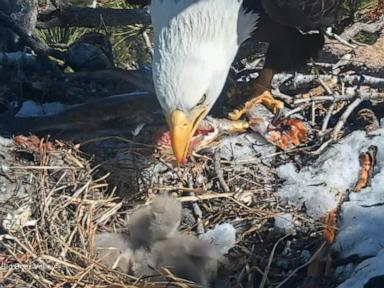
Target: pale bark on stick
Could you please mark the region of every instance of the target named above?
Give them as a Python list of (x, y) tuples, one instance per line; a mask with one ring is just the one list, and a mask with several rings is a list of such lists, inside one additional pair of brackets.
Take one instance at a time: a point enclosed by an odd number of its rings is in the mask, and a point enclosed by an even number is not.
[(339, 134), (341, 130), (344, 126), (346, 122), (351, 114), (365, 99), (365, 97), (359, 97), (361, 98), (356, 98), (348, 107), (344, 112), (340, 118), (331, 134), (331, 138), (332, 140), (336, 140), (339, 138)]
[(292, 104), (297, 105), (310, 102), (327, 102), (332, 101), (330, 102), (349, 101), (353, 100), (357, 97), (362, 97), (364, 101), (365, 100), (373, 100), (384, 99), (384, 93), (382, 93), (374, 91), (363, 93), (361, 93), (357, 91), (356, 93), (349, 93), (346, 95), (332, 95), (316, 96), (308, 98), (294, 100)]
[(342, 75), (338, 76), (328, 75), (307, 75), (299, 73), (293, 75), (282, 73), (275, 76), (273, 80), (273, 85), (276, 86), (276, 83), (280, 83), (277, 86), (281, 85), (281, 83), (286, 83), (282, 86), (293, 86), (297, 88), (305, 87), (307, 85), (312, 84), (320, 78), (320, 79), (324, 81), (328, 81), (332, 80), (339, 79), (346, 84), (351, 85), (365, 85), (369, 86), (373, 88), (384, 88), (384, 79), (382, 78), (365, 75)]

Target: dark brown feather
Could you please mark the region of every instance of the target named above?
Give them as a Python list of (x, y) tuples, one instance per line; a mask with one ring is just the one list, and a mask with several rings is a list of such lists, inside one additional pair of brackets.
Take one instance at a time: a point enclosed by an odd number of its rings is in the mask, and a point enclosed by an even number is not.
[[(262, 42), (266, 42), (270, 44), (267, 52), (265, 68), (270, 68), (277, 72), (297, 69), (303, 66), (312, 57), (314, 57), (323, 46), (324, 42), (324, 36), (321, 30), (335, 22), (338, 9), (339, 0), (244, 0), (243, 4), (246, 9), (254, 12), (260, 15), (259, 21), (252, 37), (254, 41)], [(304, 33), (312, 30), (320, 30), (316, 33)]]
[(261, 0), (266, 13), (272, 20), (285, 25), (298, 28), (305, 31), (314, 29), (318, 29), (333, 24), (336, 18), (337, 9), (339, 0)]

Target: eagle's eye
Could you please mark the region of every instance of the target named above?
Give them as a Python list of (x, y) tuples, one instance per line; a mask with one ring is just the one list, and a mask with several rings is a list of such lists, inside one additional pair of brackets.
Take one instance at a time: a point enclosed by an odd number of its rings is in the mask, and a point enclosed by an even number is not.
[(207, 95), (206, 97), (206, 93), (204, 93), (202, 97), (197, 104), (197, 106), (203, 105), (205, 102)]

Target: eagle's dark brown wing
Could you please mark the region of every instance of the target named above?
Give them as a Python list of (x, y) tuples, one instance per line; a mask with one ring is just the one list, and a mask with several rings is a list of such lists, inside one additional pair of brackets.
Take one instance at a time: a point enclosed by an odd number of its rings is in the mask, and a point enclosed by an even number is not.
[(253, 0), (257, 2), (261, 1), (264, 9), (266, 13), (272, 20), (285, 25), (298, 28), (305, 31), (328, 26), (334, 23), (337, 13), (337, 8), (340, 0)]
[(271, 68), (275, 71), (283, 71), (295, 69), (301, 67), (312, 57), (316, 56), (317, 52), (321, 49), (324, 43), (324, 35), (321, 33), (302, 33), (311, 30), (321, 30), (335, 22), (340, 0), (243, 0), (243, 4), (244, 8), (260, 15), (256, 28), (252, 34), (253, 41), (266, 42), (270, 44), (266, 56), (266, 67)]
[(237, 120), (247, 111), (247, 107), (251, 107), (256, 103), (270, 103), (269, 107), (273, 110), (277, 110), (281, 109), (281, 102), (274, 100), (270, 90), (274, 73), (285, 71), (298, 69), (304, 66), (309, 59), (315, 56), (323, 46), (325, 41), (322, 29), (330, 25), (335, 22), (340, 0), (243, 0), (243, 8), (259, 14), (259, 18), (256, 26), (251, 35), (250, 41), (270, 43), (266, 54), (264, 67), (258, 78), (251, 81), (251, 88), (254, 94), (251, 100), (234, 110), (229, 116), (233, 120)]

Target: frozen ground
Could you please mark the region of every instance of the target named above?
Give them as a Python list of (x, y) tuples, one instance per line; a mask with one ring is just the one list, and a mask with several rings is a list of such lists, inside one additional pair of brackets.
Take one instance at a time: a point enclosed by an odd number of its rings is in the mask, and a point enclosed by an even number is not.
[[(278, 170), (278, 175), (286, 181), (278, 193), (282, 200), (300, 207), (305, 206), (309, 215), (316, 218), (324, 216), (326, 212), (336, 207), (342, 196), (346, 194), (348, 189), (352, 189), (358, 180), (359, 170), (359, 154), (367, 150), (368, 146), (375, 145), (378, 149), (377, 160), (371, 185), (358, 193), (351, 192), (348, 200), (341, 205), (341, 221), (334, 248), (339, 258), (351, 263), (337, 269), (341, 281), (347, 279), (344, 283), (338, 286), (343, 288), (362, 287), (370, 281), (383, 281), (384, 275), (384, 155), (384, 128), (377, 129), (373, 136), (368, 136), (362, 131), (355, 131), (326, 152), (311, 166), (298, 171), (292, 163), (281, 166)], [(384, 287), (384, 286), (371, 286), (375, 287)]]
[(357, 265), (352, 274), (348, 279), (338, 286), (338, 288), (350, 288), (373, 287), (383, 287), (384, 279), (384, 249), (381, 249), (376, 256), (367, 259), (362, 262), (358, 265)]
[(249, 134), (242, 134), (234, 136), (227, 137), (221, 140), (221, 158), (229, 161), (241, 163), (247, 163), (256, 162), (260, 161), (260, 155), (268, 155), (276, 152), (276, 147), (267, 143), (267, 141), (257, 134), (253, 133)]

